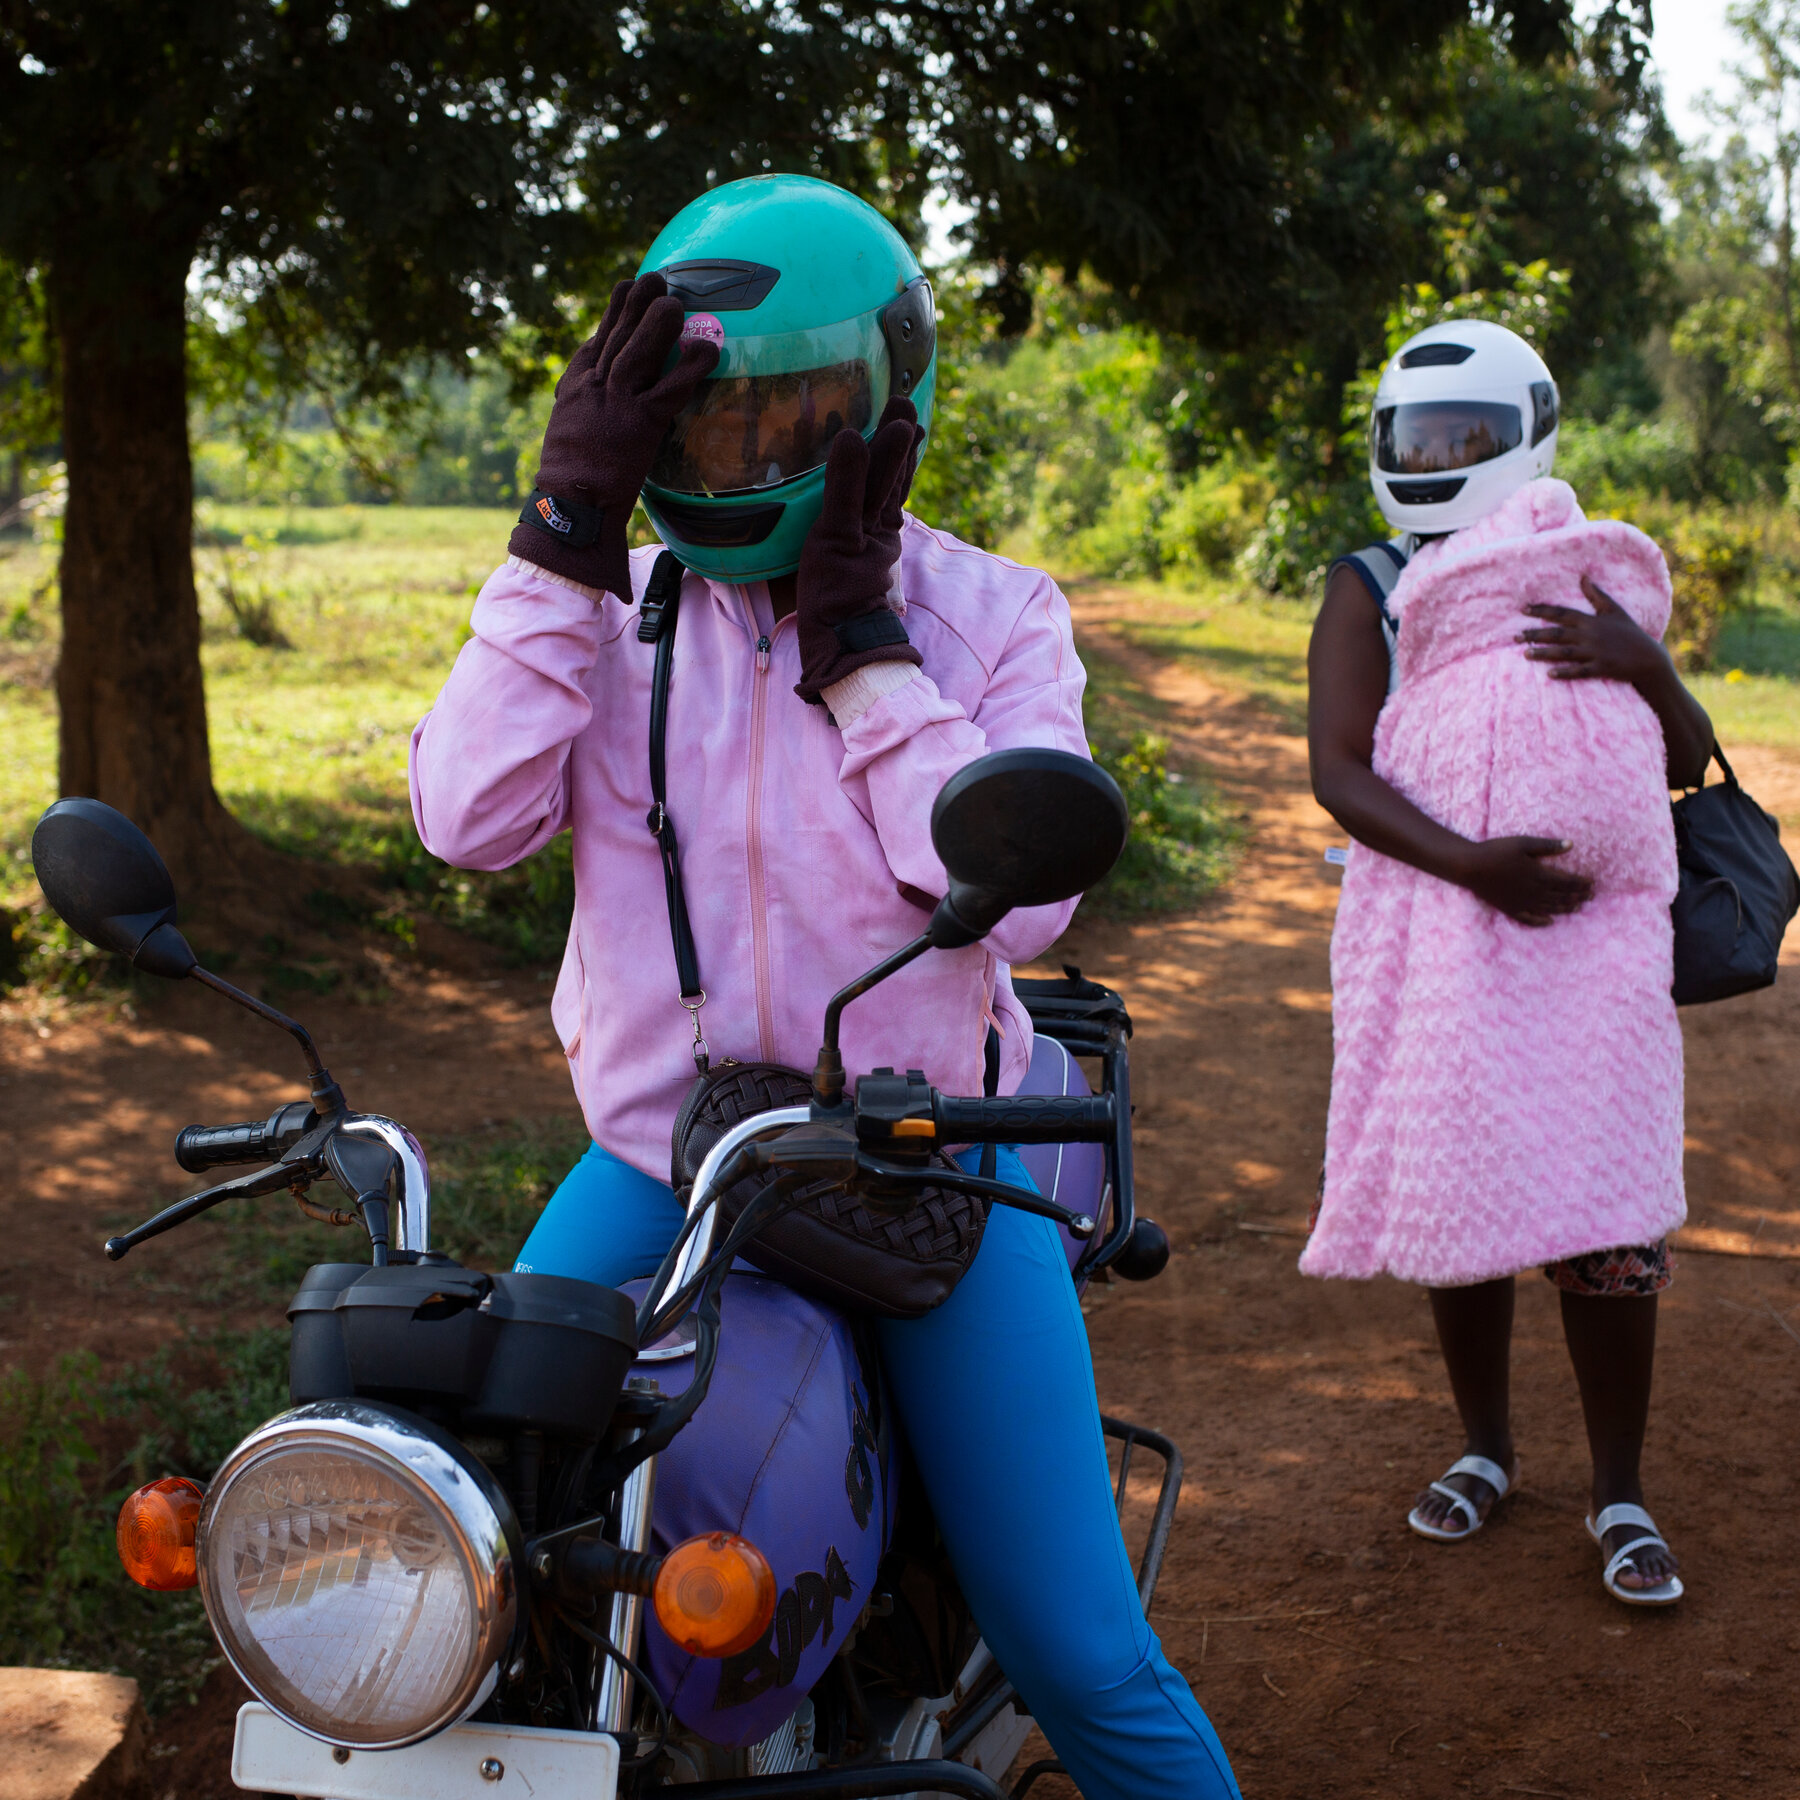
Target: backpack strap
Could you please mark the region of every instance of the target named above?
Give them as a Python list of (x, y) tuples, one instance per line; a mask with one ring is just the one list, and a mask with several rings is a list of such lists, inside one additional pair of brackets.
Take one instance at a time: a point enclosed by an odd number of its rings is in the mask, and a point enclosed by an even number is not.
[(681, 878), (677, 835), (666, 805), (666, 730), (673, 652), (682, 581), (687, 570), (673, 552), (666, 549), (658, 556), (644, 594), (638, 634), (641, 641), (656, 644), (649, 721), (649, 772), (653, 803), (645, 821), (661, 853), (680, 1005), (691, 1014), (694, 1030), (693, 1055), (699, 1073), (707, 1072), (710, 1062), (709, 1050), (701, 1028), (700, 1013), (706, 1001)]
[(1340, 566), (1348, 567), (1355, 573), (1377, 606), (1391, 666), (1395, 659), (1399, 626), (1389, 607), (1388, 600), (1408, 561), (1408, 551), (1401, 546), (1408, 540), (1396, 539), (1376, 543), (1338, 558), (1328, 567), (1327, 578)]

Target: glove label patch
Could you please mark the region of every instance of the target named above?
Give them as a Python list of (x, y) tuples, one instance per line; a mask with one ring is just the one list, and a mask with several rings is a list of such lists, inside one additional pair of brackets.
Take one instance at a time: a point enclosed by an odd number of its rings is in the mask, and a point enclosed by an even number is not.
[(603, 518), (603, 509), (546, 493), (541, 490), (533, 490), (519, 516), (521, 522), (555, 536), (572, 547), (585, 548), (595, 543), (599, 536)]

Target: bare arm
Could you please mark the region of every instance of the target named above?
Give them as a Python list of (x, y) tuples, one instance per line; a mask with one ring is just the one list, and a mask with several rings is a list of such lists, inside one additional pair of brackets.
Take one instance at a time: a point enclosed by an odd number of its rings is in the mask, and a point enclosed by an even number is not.
[(1529, 659), (1550, 663), (1552, 680), (1608, 679), (1629, 682), (1653, 709), (1663, 730), (1669, 787), (1689, 787), (1701, 784), (1713, 749), (1714, 733), (1709, 715), (1683, 684), (1666, 650), (1586, 575), (1580, 584), (1595, 613), (1543, 604), (1526, 605), (1523, 612), (1546, 623), (1519, 633)]
[(1468, 890), (1522, 924), (1547, 926), (1556, 915), (1576, 911), (1592, 893), (1589, 879), (1548, 865), (1547, 860), (1571, 847), (1563, 840), (1511, 836), (1477, 844), (1437, 824), (1372, 769), (1375, 725), (1387, 693), (1388, 655), (1376, 604), (1351, 568), (1339, 567), (1331, 576), (1309, 647), (1309, 748), (1314, 796), (1357, 842)]

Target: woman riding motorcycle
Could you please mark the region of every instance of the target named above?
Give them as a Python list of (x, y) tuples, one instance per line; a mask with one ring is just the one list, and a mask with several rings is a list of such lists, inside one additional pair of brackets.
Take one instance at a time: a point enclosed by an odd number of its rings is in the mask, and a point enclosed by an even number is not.
[[(727, 184), (689, 205), (664, 231), (559, 382), (534, 494), (473, 611), (472, 636), (412, 743), (414, 817), (428, 849), (458, 867), (505, 868), (571, 830), (577, 904), (552, 1010), (594, 1145), (561, 1185), (520, 1254), (518, 1267), (616, 1285), (654, 1272), (683, 1218), (666, 1179), (674, 1114), (707, 1054), (809, 1067), (826, 999), (918, 930), (947, 882), (928, 833), (932, 800), (954, 771), (992, 750), (1037, 743), (1085, 753), (1079, 665), (1066, 601), (1049, 578), (927, 527), (902, 511), (930, 414), (936, 371), (931, 291), (898, 233), (861, 200), (819, 181), (781, 175)], [(1211, 1800), (1239, 1793), (1218, 1738), (1145, 1620), (1115, 1514), (1086, 1335), (1060, 1238), (1047, 1220), (997, 1206), (973, 1265), (947, 1301), (922, 1318), (876, 1322), (891, 1394), (960, 1583), (990, 1646), (1088, 1800)], [(1031, 1028), (1007, 969), (1042, 952), (1066, 925), (1073, 903), (1012, 912), (984, 943), (916, 962), (843, 1020), (845, 1066), (915, 1068), (948, 1092), (980, 1092), (991, 1029), (999, 1041), (999, 1092), (1014, 1092), (1030, 1063)], [(681, 995), (671, 948), (660, 837), (645, 816), (652, 653), (636, 630), (658, 549), (627, 550), (627, 523), (638, 497), (685, 568), (666, 731), (668, 800), (705, 995)], [(1001, 1179), (1029, 1183), (1016, 1155), (1000, 1152)]]

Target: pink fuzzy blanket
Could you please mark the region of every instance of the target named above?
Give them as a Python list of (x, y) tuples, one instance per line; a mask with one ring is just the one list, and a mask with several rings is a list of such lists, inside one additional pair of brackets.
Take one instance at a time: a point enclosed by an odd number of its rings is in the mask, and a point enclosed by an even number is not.
[(1578, 587), (1585, 572), (1654, 636), (1667, 626), (1671, 593), (1667, 568), (1653, 541), (1626, 523), (1586, 520), (1567, 483), (1545, 478), (1525, 486), (1488, 519), (1418, 551), (1390, 597), (1398, 622), (1398, 684), (1379, 717), (1373, 767), (1438, 822), (1474, 841), (1522, 833), (1571, 840), (1567, 864), (1595, 877), (1594, 897), (1577, 913), (1539, 930), (1518, 925), (1462, 889), (1357, 845), (1350, 852), (1332, 943), (1335, 1054), (1321, 1210), (1299, 1267), (1312, 1276), (1367, 1277), (1382, 1272), (1429, 1285), (1469, 1284), (1596, 1249), (1653, 1241), (1682, 1222), (1683, 1050), (1672, 999), (1671, 903), (1677, 876), (1661, 728), (1647, 703), (1626, 683), (1554, 680), (1516, 641), (1529, 600), (1590, 610)]

